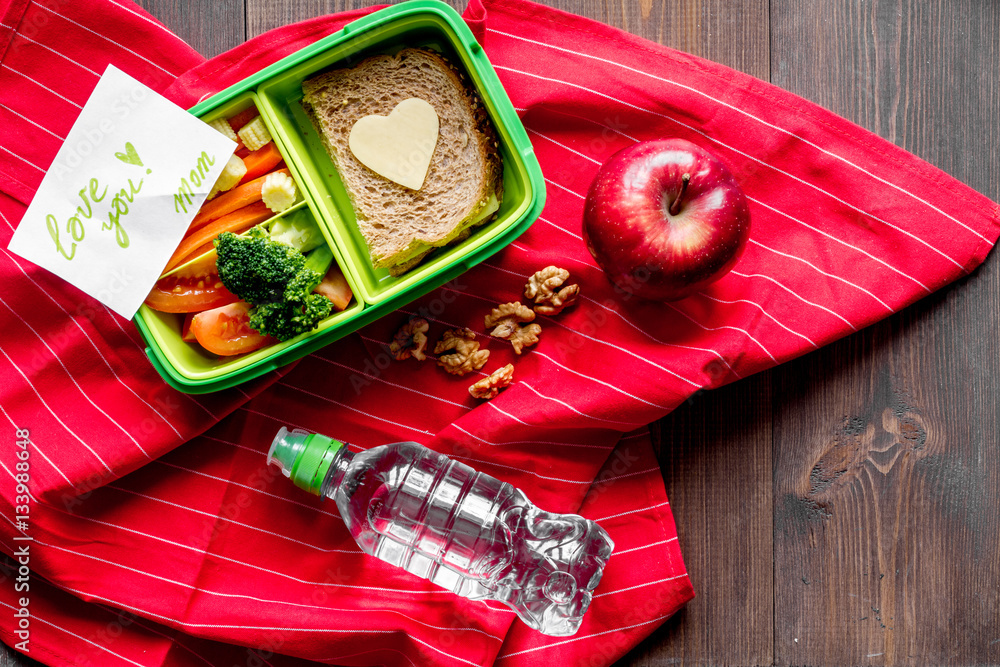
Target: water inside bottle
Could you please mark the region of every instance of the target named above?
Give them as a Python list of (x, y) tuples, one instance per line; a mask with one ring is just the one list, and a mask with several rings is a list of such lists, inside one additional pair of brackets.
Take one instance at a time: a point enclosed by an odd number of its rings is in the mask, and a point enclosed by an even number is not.
[[(519, 489), (415, 443), (399, 443), (377, 447), (355, 454), (344, 449), (333, 460), (321, 488), (315, 491), (334, 499), (353, 537), (364, 551), (466, 598), (481, 600), (494, 599), (511, 607), (525, 623), (544, 634), (564, 636), (576, 633), (614, 546), (606, 532), (593, 522), (577, 515), (548, 513), (534, 506)], [(309, 478), (295, 467), (310, 443), (285, 431), (284, 443), (273, 445), (268, 459), (281, 466), (287, 476)]]

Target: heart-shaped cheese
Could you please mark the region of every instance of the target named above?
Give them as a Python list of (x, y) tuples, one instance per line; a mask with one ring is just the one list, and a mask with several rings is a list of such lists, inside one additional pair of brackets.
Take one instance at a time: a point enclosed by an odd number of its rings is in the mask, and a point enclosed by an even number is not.
[(424, 182), (439, 135), (439, 118), (433, 106), (423, 99), (409, 98), (399, 103), (388, 116), (370, 115), (359, 119), (353, 126), (349, 136), (349, 147), (356, 158), (368, 168), (384, 177), (410, 189), (419, 190)]

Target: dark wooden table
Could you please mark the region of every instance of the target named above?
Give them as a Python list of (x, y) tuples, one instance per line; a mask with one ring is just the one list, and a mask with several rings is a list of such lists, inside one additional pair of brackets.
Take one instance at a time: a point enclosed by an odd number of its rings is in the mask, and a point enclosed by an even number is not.
[[(630, 665), (1000, 665), (1000, 265), (992, 255), (978, 271), (879, 324), (775, 370), (695, 398), (660, 423), (660, 458), (685, 557), (698, 597), (621, 662)], [(815, 101), (920, 156), (993, 199), (1000, 200), (1000, 2), (993, 0), (728, 0), (546, 0), (552, 5), (607, 22), (661, 43), (729, 65)], [(212, 56), (266, 30), (293, 21), (373, 3), (360, 0), (138, 0), (206, 56)], [(0, 666), (32, 664), (7, 652)], [(449, 0), (461, 11), (466, 0)]]

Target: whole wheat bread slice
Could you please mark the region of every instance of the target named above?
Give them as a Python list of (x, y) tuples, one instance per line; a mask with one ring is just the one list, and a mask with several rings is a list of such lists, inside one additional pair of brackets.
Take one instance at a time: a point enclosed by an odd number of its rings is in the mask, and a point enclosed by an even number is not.
[[(465, 231), (493, 193), (502, 201), (502, 169), (495, 133), (484, 108), (473, 91), (462, 83), (464, 78), (441, 55), (424, 49), (406, 48), (396, 54), (370, 57), (354, 67), (330, 71), (303, 82), (303, 107), (316, 126), (352, 200), (360, 230), (367, 241), (375, 268), (390, 267), (393, 275), (409, 269), (433, 248), (451, 243)], [(439, 136), (424, 183), (416, 192), (378, 175), (357, 161), (347, 143), (354, 122), (367, 115), (388, 115), (398, 103), (413, 96), (431, 103), (439, 118)]]

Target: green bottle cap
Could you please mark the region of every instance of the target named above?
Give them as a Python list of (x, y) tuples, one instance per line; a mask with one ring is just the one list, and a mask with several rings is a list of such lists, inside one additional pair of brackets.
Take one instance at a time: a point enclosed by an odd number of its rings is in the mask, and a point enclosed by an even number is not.
[(331, 466), (344, 444), (324, 435), (306, 432), (298, 429), (290, 431), (283, 426), (273, 440), (268, 456), (268, 463), (277, 465), (285, 476), (290, 478), (296, 486), (315, 495), (320, 495), (323, 482)]

